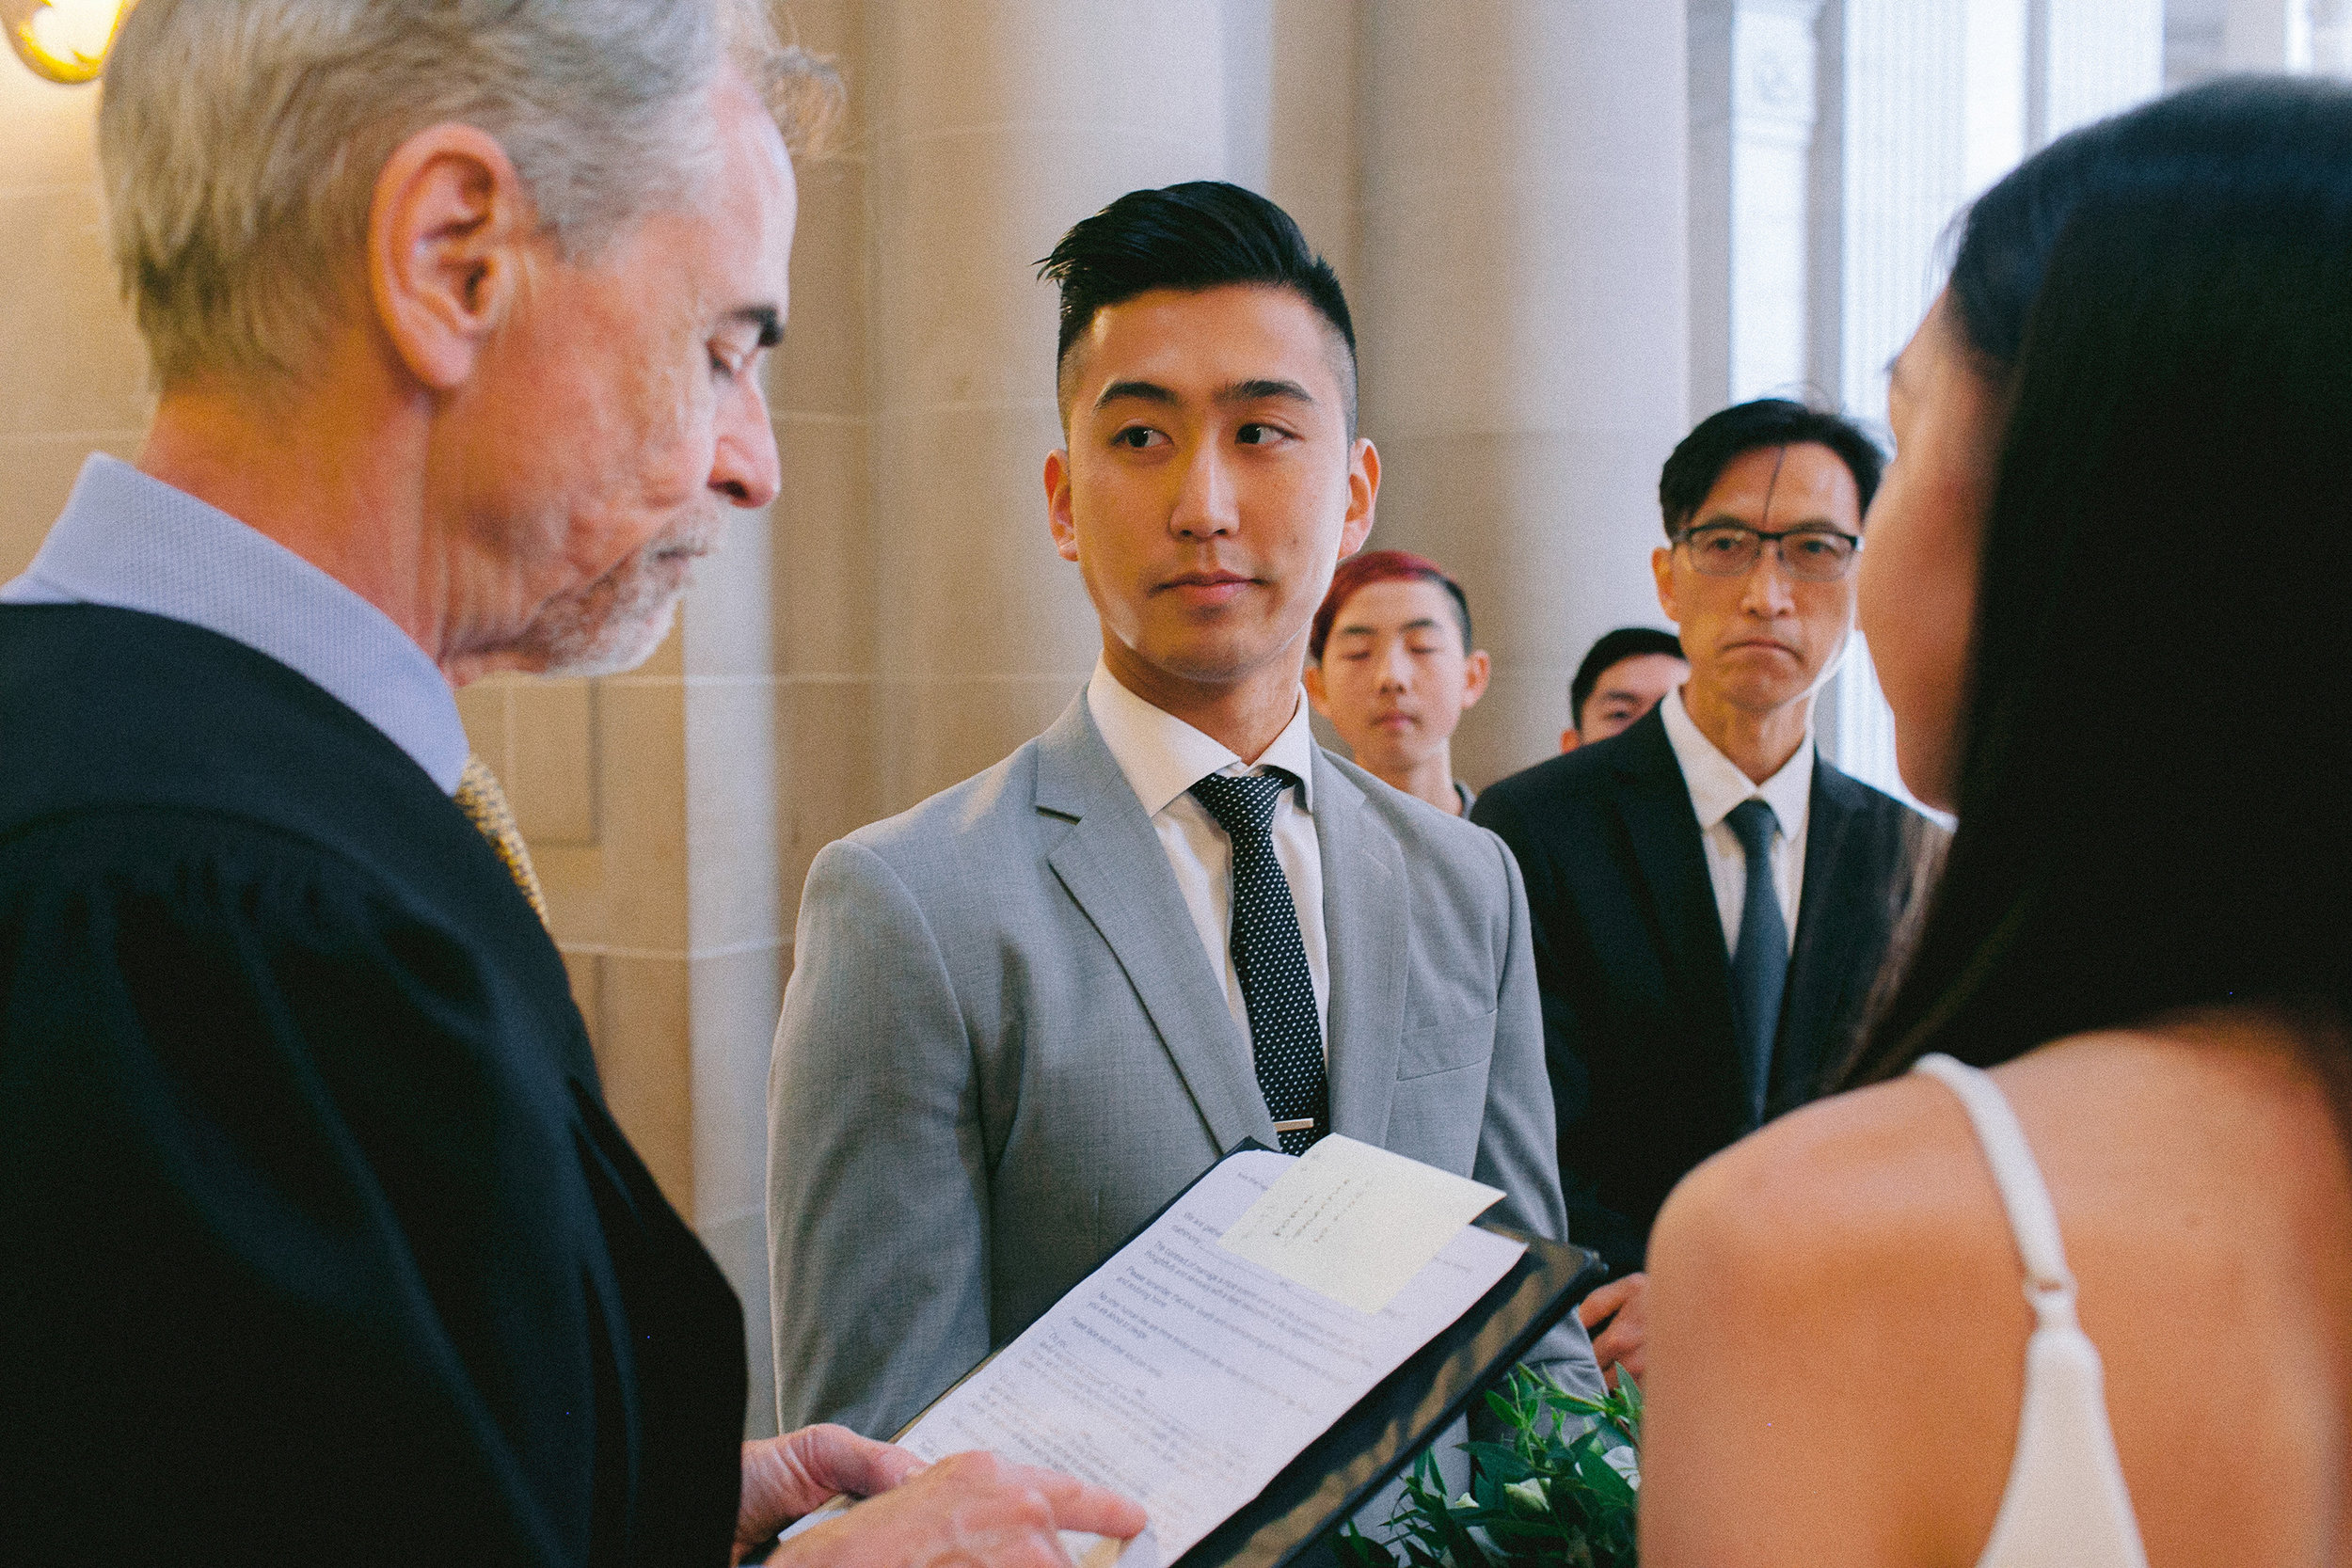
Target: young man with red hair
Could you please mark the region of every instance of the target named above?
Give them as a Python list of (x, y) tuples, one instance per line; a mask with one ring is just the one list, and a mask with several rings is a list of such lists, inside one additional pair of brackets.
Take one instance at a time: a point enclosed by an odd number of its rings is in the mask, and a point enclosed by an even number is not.
[(1474, 649), (1466, 594), (1436, 562), (1406, 551), (1368, 551), (1342, 562), (1311, 627), (1305, 686), (1311, 701), (1345, 740), (1357, 764), (1392, 786), (1452, 816), (1466, 816), (1474, 796), (1452, 774), (1449, 741), (1464, 712), (1484, 695), (1491, 673), (1489, 657)]

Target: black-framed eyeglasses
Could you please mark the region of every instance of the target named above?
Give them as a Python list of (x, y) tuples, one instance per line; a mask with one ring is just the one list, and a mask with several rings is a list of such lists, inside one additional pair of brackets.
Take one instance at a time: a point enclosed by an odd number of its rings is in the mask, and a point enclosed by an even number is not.
[(1823, 526), (1807, 526), (1771, 533), (1733, 523), (1712, 523), (1682, 531), (1676, 541), (1687, 548), (1692, 567), (1703, 575), (1728, 578), (1746, 575), (1758, 562), (1764, 544), (1771, 541), (1790, 578), (1809, 581), (1835, 581), (1846, 577), (1862, 544), (1860, 537)]

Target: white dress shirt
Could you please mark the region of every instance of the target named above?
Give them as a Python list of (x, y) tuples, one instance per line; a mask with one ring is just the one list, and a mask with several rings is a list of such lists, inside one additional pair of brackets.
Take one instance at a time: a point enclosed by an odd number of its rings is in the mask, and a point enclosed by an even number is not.
[(1224, 830), (1190, 792), (1191, 784), (1215, 772), (1244, 776), (1279, 767), (1299, 782), (1280, 795), (1269, 832), (1295, 907), (1327, 1060), (1329, 974), (1319, 845), (1311, 815), (1312, 739), (1303, 689), (1289, 724), (1251, 767), (1221, 743), (1127, 690), (1099, 658), (1086, 692), (1090, 717), (1152, 823), (1245, 1046), (1251, 1040), (1246, 1002), (1231, 955), (1232, 846)]
[(1727, 954), (1736, 953), (1745, 900), (1746, 857), (1740, 839), (1725, 820), (1732, 810), (1747, 799), (1761, 799), (1772, 808), (1778, 824), (1770, 854), (1773, 882), (1792, 952), (1802, 889), (1815, 747), (1809, 722), (1804, 741), (1786, 764), (1762, 784), (1756, 784), (1701, 733), (1687, 712), (1678, 689), (1670, 690), (1659, 706), (1696, 815), (1709, 875), (1722, 922)]

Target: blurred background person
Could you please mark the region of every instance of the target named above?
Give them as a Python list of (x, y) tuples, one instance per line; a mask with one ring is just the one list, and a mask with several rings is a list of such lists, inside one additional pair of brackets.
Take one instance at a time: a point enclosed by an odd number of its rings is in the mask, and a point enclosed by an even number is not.
[(1687, 680), (1690, 669), (1676, 634), (1648, 627), (1620, 627), (1602, 636), (1588, 652), (1572, 678), (1569, 694), (1569, 727), (1562, 732), (1560, 749), (1564, 753), (1584, 744), (1620, 734), (1646, 715), (1667, 693)]
[[(1967, 214), (1947, 287), (1895, 365), (1889, 409), (1900, 453), (1871, 518), (1861, 617), (1894, 711), (1904, 783), (1960, 821), (1918, 939), (1846, 1081), (1873, 1085), (1791, 1116), (1692, 1175), (1657, 1224), (1641, 1554), (1647, 1568), (1735, 1562), (2291, 1565), (2352, 1562), (2352, 693), (2343, 556), (2352, 498), (2352, 95), (2342, 85), (2241, 79), (2183, 94), (2060, 140), (1993, 187)], [(2226, 1431), (2197, 1418), (2227, 1385)]]
[(1651, 552), (1660, 607), (1679, 627), (1690, 678), (1628, 730), (1497, 783), (1473, 814), (1514, 847), (1526, 879), (1572, 1234), (1601, 1251), (1617, 1275), (1580, 1307), (1603, 1365), (1643, 1372), (1643, 1268), (1650, 1226), (1667, 1192), (1693, 1166), (1777, 1115), (1813, 1099), (1846, 1051), (1909, 895), (1927, 820), (1816, 753), (1812, 705), (1851, 632), (1863, 513), (1880, 479), (1880, 451), (1851, 420), (1783, 399), (1763, 399), (1724, 408), (1698, 424), (1666, 459), (1658, 486), (1666, 544)]
[(1466, 816), (1475, 794), (1452, 774), (1450, 739), (1462, 715), (1484, 695), (1491, 673), (1488, 655), (1473, 649), (1470, 610), (1461, 587), (1433, 561), (1403, 550), (1378, 550), (1358, 555), (1342, 563), (1311, 626), (1305, 686), (1311, 700), (1348, 744), (1354, 761), (1384, 782), (1447, 813)]

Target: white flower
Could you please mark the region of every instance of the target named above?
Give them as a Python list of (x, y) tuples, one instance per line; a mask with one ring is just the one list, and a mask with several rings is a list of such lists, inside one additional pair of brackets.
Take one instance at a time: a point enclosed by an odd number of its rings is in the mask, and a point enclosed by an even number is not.
[(1503, 1490), (1508, 1496), (1524, 1507), (1534, 1512), (1546, 1512), (1549, 1506), (1541, 1480), (1531, 1478), (1523, 1481), (1504, 1484)]
[(1626, 1481), (1629, 1488), (1638, 1490), (1640, 1482), (1637, 1450), (1630, 1447), (1621, 1447), (1606, 1451), (1602, 1456), (1605, 1462)]

